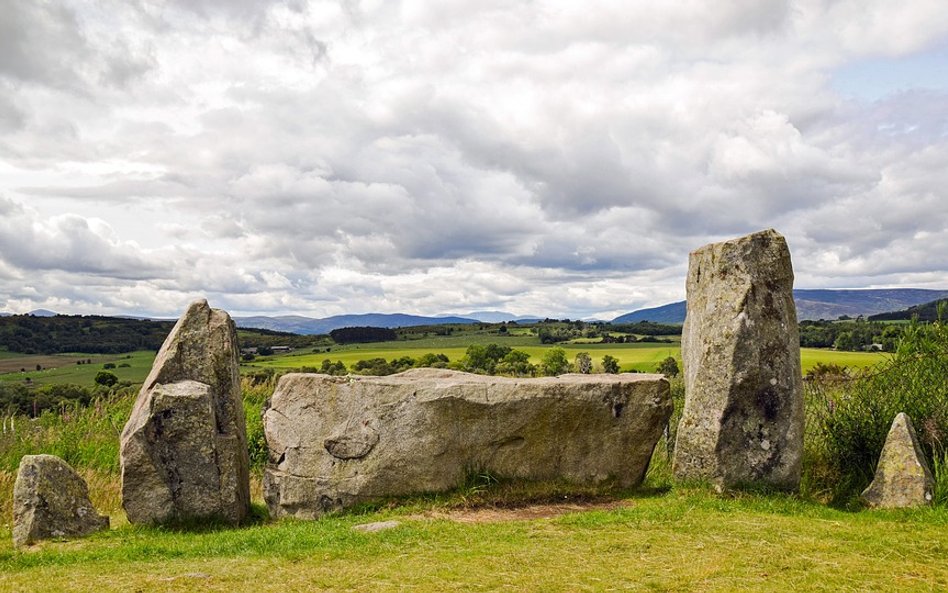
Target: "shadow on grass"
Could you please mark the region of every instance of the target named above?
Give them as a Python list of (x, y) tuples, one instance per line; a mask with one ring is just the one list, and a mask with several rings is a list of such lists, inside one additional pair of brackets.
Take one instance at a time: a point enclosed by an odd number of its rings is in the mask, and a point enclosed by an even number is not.
[(251, 503), (249, 514), (240, 524), (236, 525), (226, 519), (218, 517), (175, 519), (159, 525), (147, 525), (133, 526), (139, 529), (161, 532), (182, 533), (210, 533), (222, 531), (228, 531), (264, 525), (270, 522), (269, 512), (265, 504)]

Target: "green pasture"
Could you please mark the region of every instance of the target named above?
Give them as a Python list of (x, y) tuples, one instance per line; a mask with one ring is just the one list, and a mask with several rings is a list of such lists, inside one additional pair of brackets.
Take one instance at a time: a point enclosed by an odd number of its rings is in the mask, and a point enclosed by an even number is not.
[[(115, 374), (120, 382), (141, 383), (151, 369), (156, 353), (151, 351), (138, 351), (126, 354), (110, 355), (95, 355), (78, 353), (39, 357), (17, 355), (23, 359), (23, 366), (27, 371), (0, 374), (0, 381), (23, 381), (28, 377), (34, 385), (59, 384), (67, 383), (90, 386), (94, 385), (94, 379), (97, 373), (103, 370), (103, 364), (112, 363), (116, 368), (106, 370)], [(33, 370), (36, 363), (28, 364), (32, 360), (38, 360), (42, 358), (48, 360), (52, 358), (61, 360), (61, 366), (54, 368), (45, 368), (40, 371)], [(94, 363), (78, 365), (75, 361), (91, 359)]]
[[(527, 352), (533, 363), (539, 363), (544, 352), (555, 345), (540, 345), (535, 337), (505, 338), (466, 335), (381, 343), (334, 347), (328, 352), (297, 351), (286, 354), (260, 358), (250, 363), (243, 363), (240, 368), (245, 372), (271, 368), (277, 371), (305, 367), (319, 367), (324, 359), (340, 360), (350, 367), (360, 360), (375, 358), (391, 359), (405, 357), (417, 358), (428, 352), (443, 353), (453, 362), (464, 356), (467, 346), (472, 343), (497, 343)], [(54, 356), (61, 361), (62, 366), (35, 371), (35, 360), (47, 361), (52, 357), (4, 356), (7, 362), (20, 361), (27, 371), (0, 374), (0, 381), (23, 381), (28, 378), (35, 385), (70, 383), (91, 386), (97, 373), (102, 370), (105, 363), (114, 363), (116, 368), (108, 370), (116, 375), (121, 382), (140, 383), (147, 376), (156, 354), (147, 350), (128, 354), (114, 355), (67, 354)], [(660, 361), (669, 356), (680, 360), (680, 347), (677, 343), (585, 344), (565, 343), (557, 346), (564, 348), (570, 361), (580, 352), (589, 352), (597, 366), (606, 354), (617, 358), (623, 371), (653, 372)], [(886, 355), (881, 353), (843, 352), (821, 349), (804, 348), (800, 350), (804, 373), (818, 362), (860, 368), (870, 366), (882, 361)], [(93, 364), (76, 365), (76, 360), (93, 359)]]
[[(464, 356), (467, 344), (458, 345), (448, 339), (443, 342), (432, 340), (404, 341), (333, 348), (330, 352), (295, 352), (284, 355), (262, 358), (242, 366), (248, 370), (266, 368), (281, 370), (305, 367), (319, 367), (324, 359), (340, 360), (350, 367), (359, 360), (378, 358), (389, 360), (406, 356), (416, 358), (428, 352), (445, 354), (452, 362)], [(570, 361), (580, 352), (588, 352), (597, 364), (606, 354), (617, 358), (623, 371), (653, 372), (660, 361), (669, 356), (681, 360), (679, 343), (583, 344), (564, 343), (557, 346), (564, 348)], [(860, 368), (874, 365), (882, 361), (886, 355), (881, 353), (855, 352), (839, 352), (825, 349), (803, 348), (800, 353), (804, 373), (818, 363), (843, 365)], [(539, 363), (544, 352), (555, 345), (539, 345), (535, 338), (529, 343), (513, 344), (520, 340), (500, 339), (494, 339), (482, 342), (507, 345), (530, 354), (532, 363)]]

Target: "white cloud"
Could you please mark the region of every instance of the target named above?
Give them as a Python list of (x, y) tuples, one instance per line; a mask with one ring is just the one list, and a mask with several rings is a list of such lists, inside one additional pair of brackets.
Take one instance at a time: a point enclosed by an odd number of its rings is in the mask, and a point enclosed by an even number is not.
[(87, 0), (80, 2), (6, 3), (0, 38), (0, 200), (0, 309), (40, 306), (68, 311), (172, 313), (201, 293), (238, 312), (286, 312), (319, 315), (359, 311), (437, 313), (501, 307), (516, 313), (601, 316), (681, 298), (687, 252), (706, 242), (774, 226), (791, 240), (799, 286), (938, 285), (947, 271), (948, 201), (943, 199), (948, 161), (948, 98), (940, 91), (908, 91), (869, 104), (845, 99), (832, 87), (833, 71), (855, 60), (923, 52), (948, 38), (948, 15), (939, 2), (740, 0), (725, 3), (440, 1), (135, 2), (123, 5)]

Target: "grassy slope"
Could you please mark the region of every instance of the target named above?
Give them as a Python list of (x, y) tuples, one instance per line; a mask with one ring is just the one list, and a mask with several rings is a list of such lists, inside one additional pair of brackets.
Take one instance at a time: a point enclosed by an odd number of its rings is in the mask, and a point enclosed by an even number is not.
[[(94, 385), (94, 376), (103, 369), (103, 363), (110, 362), (115, 364), (116, 368), (108, 370), (116, 375), (120, 381), (139, 383), (143, 381), (150, 369), (155, 357), (155, 351), (141, 351), (128, 354), (114, 355), (67, 354), (54, 356), (62, 360), (62, 366), (45, 369), (41, 371), (29, 370), (25, 373), (16, 372), (0, 374), (0, 381), (21, 381), (28, 376), (35, 385), (69, 383), (90, 386)], [(93, 359), (93, 364), (76, 365), (76, 359)], [(35, 368), (35, 361), (33, 365), (23, 364), (26, 369)], [(33, 357), (19, 355), (25, 362)], [(128, 367), (120, 367), (121, 364), (128, 364)], [(48, 359), (52, 357), (44, 356), (41, 358)]]
[[(345, 515), (312, 522), (288, 521), (233, 530), (187, 533), (125, 526), (80, 542), (46, 544), (38, 551), (24, 553), (12, 551), (7, 537), (0, 546), (0, 591), (49, 591), (220, 591), (229, 593), (279, 591), (743, 591), (931, 591), (948, 589), (948, 510), (847, 513), (785, 497), (744, 496), (727, 500), (701, 490), (674, 490), (661, 495), (633, 497), (627, 507), (609, 511), (586, 511), (552, 519), (472, 524), (422, 517), (430, 502), (367, 515)], [(351, 525), (392, 518), (403, 522), (394, 530), (373, 534), (353, 533)]]

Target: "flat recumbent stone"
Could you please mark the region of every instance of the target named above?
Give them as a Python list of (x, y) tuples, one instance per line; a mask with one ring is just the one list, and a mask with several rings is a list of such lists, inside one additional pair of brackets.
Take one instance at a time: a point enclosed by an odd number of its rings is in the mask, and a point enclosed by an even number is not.
[(308, 518), (370, 500), (415, 493), (443, 491), (460, 486), (471, 473), (487, 472), (499, 477), (527, 480), (560, 480), (580, 484), (596, 484), (612, 480), (625, 487), (638, 485), (644, 477), (651, 455), (672, 411), (668, 382), (660, 374), (578, 375), (532, 379), (493, 377), (436, 369), (419, 369), (385, 377), (290, 374), (281, 378), (263, 419), (270, 457), (264, 478), (265, 497), (273, 517), (288, 516)]

